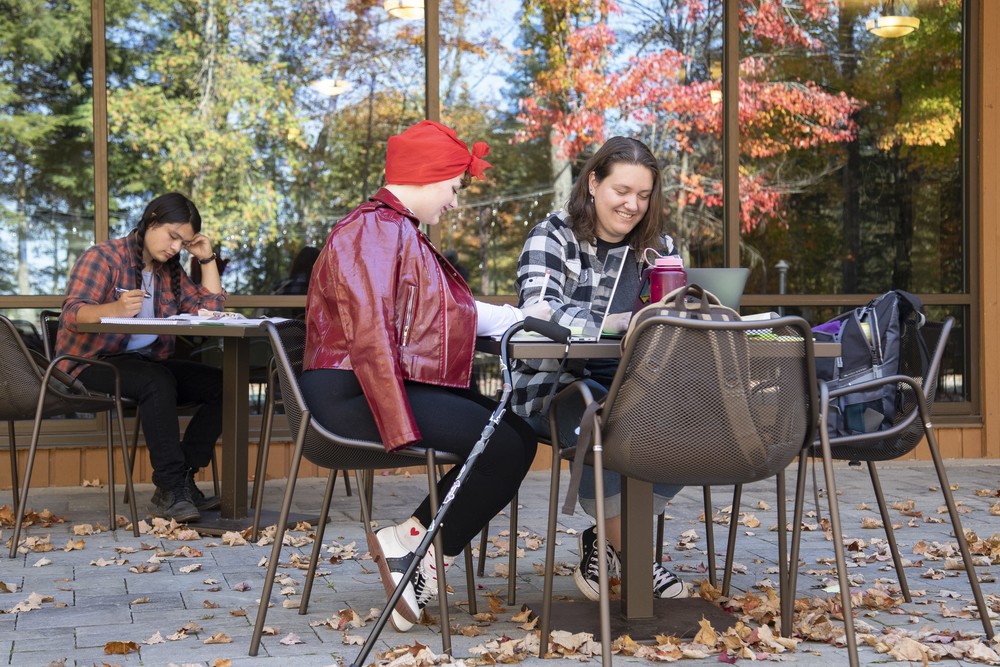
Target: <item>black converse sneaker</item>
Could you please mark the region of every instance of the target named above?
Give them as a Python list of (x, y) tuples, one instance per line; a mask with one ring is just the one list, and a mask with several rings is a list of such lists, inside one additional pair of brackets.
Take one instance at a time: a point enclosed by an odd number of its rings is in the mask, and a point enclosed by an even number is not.
[(147, 509), (152, 516), (168, 519), (173, 519), (179, 523), (192, 522), (200, 520), (200, 514), (197, 508), (192, 502), (187, 484), (183, 482), (174, 488), (168, 490), (157, 486)]
[[(580, 562), (574, 572), (574, 581), (581, 592), (589, 599), (595, 601), (600, 601), (599, 570), (599, 557), (597, 549), (597, 540), (596, 527), (592, 526), (580, 533)], [(617, 551), (608, 542), (606, 546), (609, 580), (613, 578), (620, 578), (621, 565)]]
[(686, 598), (690, 595), (685, 584), (659, 562), (654, 562), (653, 567), (653, 590), (654, 598), (666, 599), (667, 598)]
[(193, 503), (199, 512), (219, 509), (221, 505), (221, 500), (216, 496), (207, 496), (197, 487), (194, 477), (196, 471), (190, 469), (187, 475), (189, 492)]

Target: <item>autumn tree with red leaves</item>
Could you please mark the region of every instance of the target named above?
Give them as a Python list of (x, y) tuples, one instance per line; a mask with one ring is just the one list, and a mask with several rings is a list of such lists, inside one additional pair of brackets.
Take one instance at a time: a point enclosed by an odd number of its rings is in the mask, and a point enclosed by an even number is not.
[[(569, 159), (604, 141), (610, 133), (626, 133), (644, 139), (653, 149), (664, 167), (664, 185), (670, 206), (671, 231), (685, 254), (704, 242), (718, 243), (721, 238), (721, 107), (718, 103), (721, 14), (721, 4), (689, 0), (665, 1), (662, 12), (628, 31), (614, 28), (626, 18), (621, 7), (609, 1), (529, 0), (525, 12), (562, 12), (580, 23), (551, 45), (554, 54), (533, 82), (531, 94), (520, 101), (522, 127), (516, 139), (523, 142), (547, 135)], [(852, 117), (861, 104), (843, 93), (830, 93), (810, 80), (782, 75), (780, 53), (787, 47), (822, 52), (825, 43), (814, 35), (831, 31), (831, 3), (815, 0), (792, 3), (777, 0), (760, 0), (740, 3), (741, 52), (739, 94), (740, 164), (740, 214), (742, 231), (753, 230), (773, 222), (783, 222), (785, 195), (809, 182), (808, 174), (797, 173), (794, 182), (780, 174), (792, 153), (852, 140), (857, 129)]]

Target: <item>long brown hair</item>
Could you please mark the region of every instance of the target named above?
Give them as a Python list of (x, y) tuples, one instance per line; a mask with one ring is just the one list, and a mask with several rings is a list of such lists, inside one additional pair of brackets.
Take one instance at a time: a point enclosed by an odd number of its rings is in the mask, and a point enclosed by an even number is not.
[(642, 142), (632, 138), (617, 136), (608, 140), (585, 164), (571, 191), (567, 207), (569, 223), (576, 238), (581, 241), (594, 242), (596, 238), (597, 216), (596, 207), (589, 193), (589, 175), (593, 173), (598, 183), (607, 177), (617, 164), (626, 164), (646, 167), (653, 175), (653, 186), (646, 213), (627, 238), (630, 247), (639, 255), (648, 247), (658, 247), (659, 236), (663, 233), (664, 214), (664, 199), (661, 186), (661, 173), (659, 165), (649, 148)]

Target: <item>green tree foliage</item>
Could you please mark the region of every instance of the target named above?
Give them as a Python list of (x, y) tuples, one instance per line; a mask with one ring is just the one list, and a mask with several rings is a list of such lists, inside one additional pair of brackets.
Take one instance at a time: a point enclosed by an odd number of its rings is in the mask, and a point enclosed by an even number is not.
[[(7, 293), (28, 293), (61, 289), (63, 283), (51, 269), (67, 259), (70, 249), (92, 243), (92, 135), (90, 131), (91, 99), (89, 74), (90, 56), (90, 3), (83, 0), (44, 2), (37, 0), (5, 0), (0, 3), (0, 185), (0, 229), (11, 241), (1, 245), (4, 265), (11, 268), (0, 279), (0, 290)], [(29, 240), (44, 240), (52, 247), (51, 259), (40, 272), (30, 273)]]

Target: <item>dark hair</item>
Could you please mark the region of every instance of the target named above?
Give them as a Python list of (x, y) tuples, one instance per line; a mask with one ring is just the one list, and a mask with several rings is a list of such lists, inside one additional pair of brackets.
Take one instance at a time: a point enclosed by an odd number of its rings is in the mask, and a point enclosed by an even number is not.
[(304, 246), (296, 255), (292, 263), (289, 274), (290, 276), (294, 276), (298, 274), (310, 275), (314, 265), (320, 253), (318, 248), (311, 246)]
[[(141, 271), (144, 266), (143, 258), (144, 238), (146, 230), (163, 224), (190, 223), (195, 233), (199, 233), (201, 228), (201, 216), (195, 204), (183, 194), (171, 192), (154, 198), (146, 207), (135, 230), (137, 245), (137, 278), (141, 281)], [(180, 304), (180, 274), (183, 270), (180, 264), (179, 253), (165, 263), (170, 273), (173, 292), (177, 303)], [(141, 283), (137, 288), (142, 288)]]
[(630, 247), (639, 255), (648, 247), (659, 247), (659, 236), (663, 233), (664, 212), (664, 201), (661, 184), (661, 173), (659, 165), (649, 148), (642, 142), (632, 138), (617, 136), (608, 140), (585, 164), (572, 189), (566, 209), (568, 214), (569, 224), (578, 240), (592, 242), (596, 239), (597, 216), (595, 205), (589, 193), (589, 176), (592, 172), (598, 182), (603, 181), (619, 163), (647, 167), (653, 173), (653, 187), (646, 212), (643, 218), (627, 237)]

